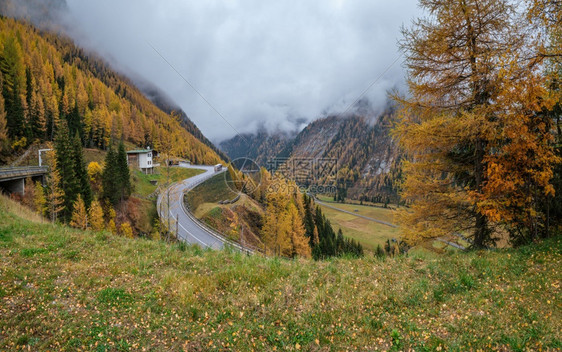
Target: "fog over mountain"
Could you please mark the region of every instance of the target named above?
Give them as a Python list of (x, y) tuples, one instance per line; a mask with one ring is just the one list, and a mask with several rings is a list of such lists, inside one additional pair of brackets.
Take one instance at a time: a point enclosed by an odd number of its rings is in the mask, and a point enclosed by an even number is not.
[[(387, 89), (403, 87), (403, 70), (396, 45), (401, 25), (406, 24), (419, 12), (415, 0), (403, 0), (394, 2), (362, 0), (298, 1), (267, 2), (255, 0), (241, 1), (212, 1), (100, 0), (96, 1), (66, 0), (66, 9), (57, 19), (68, 34), (82, 46), (97, 51), (117, 69), (133, 78), (140, 77), (153, 83), (180, 106), (207, 137), (218, 142), (239, 133), (253, 132), (259, 129), (295, 131), (318, 117), (342, 112), (388, 68), (386, 72), (365, 95), (374, 107), (384, 110)], [(23, 0), (14, 2), (31, 4), (38, 1)], [(51, 0), (46, 3), (59, 4), (63, 1)]]

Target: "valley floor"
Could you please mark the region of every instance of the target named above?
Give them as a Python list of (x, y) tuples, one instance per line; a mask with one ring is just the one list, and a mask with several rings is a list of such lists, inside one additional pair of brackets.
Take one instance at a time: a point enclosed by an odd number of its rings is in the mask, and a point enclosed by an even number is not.
[(538, 244), (517, 249), (467, 253), (451, 253), (435, 258), (416, 256), (379, 260), (373, 258), (332, 260), (319, 262), (248, 256), (226, 251), (205, 251), (196, 247), (139, 239), (128, 239), (104, 233), (82, 232), (58, 225), (44, 223), (4, 197), (0, 197), (0, 350), (191, 350), (359, 350), (431, 350), (443, 348), (453, 350), (519, 350), (560, 349), (562, 325), (560, 277), (562, 240), (557, 238)]
[(373, 221), (367, 218), (379, 220), (383, 222), (392, 223), (394, 218), (392, 209), (355, 204), (339, 203), (331, 202), (333, 203), (320, 203), (322, 211), (330, 221), (333, 227), (336, 231), (341, 228), (344, 235), (360, 242), (368, 251), (373, 252), (379, 244), (382, 248), (387, 240), (395, 239), (399, 237), (397, 228)]

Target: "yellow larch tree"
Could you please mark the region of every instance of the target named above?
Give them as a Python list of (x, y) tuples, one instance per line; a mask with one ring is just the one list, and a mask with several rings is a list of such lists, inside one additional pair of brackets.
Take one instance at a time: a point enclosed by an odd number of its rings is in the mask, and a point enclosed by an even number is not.
[[(524, 207), (528, 215), (537, 211), (536, 200), (520, 203), (521, 199), (537, 194), (548, 194), (553, 158), (552, 149), (548, 146), (549, 132), (544, 119), (537, 113), (548, 103), (543, 100), (544, 92), (537, 72), (539, 65), (530, 58), (529, 36), (516, 6), (506, 0), (420, 0), (421, 7), (427, 11), (428, 17), (416, 20), (411, 29), (404, 29), (400, 48), (405, 52), (408, 80), (409, 96), (395, 96), (401, 108), (395, 133), (411, 161), (404, 164), (405, 178), (402, 186), (404, 198), (412, 207), (399, 215), (405, 239), (411, 243), (460, 232), (469, 236), (476, 248), (493, 245), (496, 229), (510, 225)], [(517, 148), (523, 148), (523, 153), (516, 152)]]
[(292, 252), (290, 239), (288, 236), (288, 231), (290, 224), (287, 217), (282, 215), (284, 213), (289, 201), (285, 196), (279, 193), (272, 192), (267, 195), (266, 200), (267, 204), (264, 222), (262, 229), (265, 244), (266, 244), (268, 252), (279, 256), (289, 254)]
[(48, 162), (50, 167), (50, 171), (46, 176), (46, 187), (45, 191), (46, 195), (47, 210), (49, 214), (50, 218), (53, 223), (57, 221), (58, 215), (64, 208), (64, 191), (60, 187), (61, 178), (56, 166), (56, 158), (54, 157), (54, 153), (55, 152), (51, 151), (47, 153)]
[(96, 193), (100, 193), (102, 189), (102, 179), (103, 169), (101, 165), (97, 162), (93, 161), (88, 164), (87, 170), (90, 182), (92, 189), (92, 191)]
[(101, 206), (98, 200), (94, 200), (91, 205), (89, 211), (89, 221), (91, 229), (95, 231), (100, 231), (104, 229), (104, 224), (103, 211)]
[(120, 234), (125, 237), (129, 238), (133, 238), (134, 237), (133, 232), (131, 225), (127, 222), (125, 222), (120, 225)]
[(303, 224), (302, 217), (300, 216), (296, 206), (292, 204), (289, 204), (287, 214), (289, 227), (288, 229), (289, 233), (288, 237), (290, 238), (292, 248), (291, 257), (296, 257), (298, 256), (306, 258), (311, 258), (311, 249), (309, 245), (309, 240), (306, 236), (306, 232)]
[(39, 181), (36, 181), (35, 186), (36, 191), (35, 194), (34, 203), (36, 211), (42, 216), (45, 216), (47, 209), (47, 203), (44, 189), (42, 185)]
[(88, 227), (88, 213), (84, 201), (79, 193), (77, 200), (75, 201), (71, 219), (70, 224), (73, 227), (84, 230)]

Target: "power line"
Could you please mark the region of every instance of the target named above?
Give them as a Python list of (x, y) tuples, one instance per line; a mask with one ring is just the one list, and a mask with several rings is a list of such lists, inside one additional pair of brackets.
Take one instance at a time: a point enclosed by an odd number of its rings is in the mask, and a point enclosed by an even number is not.
[(371, 89), (373, 85), (377, 83), (379, 79), (383, 77), (397, 61), (401, 58), (403, 54), (401, 52), (396, 58), (372, 83), (361, 93), (355, 101), (349, 105), (348, 106), (343, 112), (338, 115), (340, 116), (345, 114)]
[(218, 116), (219, 116), (235, 131), (237, 135), (241, 138), (247, 143), (249, 143), (238, 130), (218, 111), (201, 93), (197, 90), (195, 86), (188, 81), (165, 57), (149, 42), (147, 40), (146, 42), (165, 62), (174, 70), (177, 75), (183, 79), (183, 81), (187, 83), (199, 96), (202, 100), (206, 102), (206, 104), (214, 110)]

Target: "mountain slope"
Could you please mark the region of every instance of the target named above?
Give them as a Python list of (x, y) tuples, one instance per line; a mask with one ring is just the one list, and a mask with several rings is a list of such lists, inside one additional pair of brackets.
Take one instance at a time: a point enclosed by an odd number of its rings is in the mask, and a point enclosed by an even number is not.
[(106, 149), (112, 141), (122, 139), (136, 146), (151, 146), (161, 151), (188, 158), (197, 163), (218, 163), (222, 159), (208, 144), (199, 140), (185, 128), (175, 116), (171, 116), (153, 104), (127, 79), (111, 70), (102, 60), (74, 45), (69, 39), (51, 33), (40, 31), (25, 23), (7, 18), (0, 18), (0, 68), (3, 82), (2, 91), (7, 118), (9, 144), (4, 150), (4, 155), (35, 141), (51, 140), (60, 123), (66, 120), (72, 133), (78, 133), (85, 146)]
[[(340, 186), (345, 188), (348, 197), (355, 199), (372, 199), (377, 202), (392, 201), (397, 201), (397, 182), (400, 177), (400, 168), (401, 154), (390, 135), (390, 129), (394, 111), (389, 110), (374, 118), (369, 116), (354, 114), (347, 117), (340, 117), (332, 116), (314, 121), (297, 136), (294, 143), (283, 153), (291, 159), (306, 158), (329, 159), (337, 160), (338, 176), (338, 182)], [(321, 177), (317, 182), (325, 182)]]
[[(396, 144), (389, 134), (394, 112), (391, 107), (377, 116), (364, 101), (355, 112), (346, 116), (330, 116), (313, 121), (292, 139), (288, 138), (281, 139), (275, 135), (269, 135), (265, 132), (245, 136), (243, 141), (239, 136), (221, 143), (221, 147), (230, 157), (247, 156), (256, 160), (265, 167), (265, 160), (276, 157), (280, 160), (337, 160), (338, 180), (338, 187), (345, 189), (349, 198), (371, 200), (375, 202), (398, 202), (398, 185), (401, 175), (400, 163), (402, 156)], [(321, 175), (315, 181), (317, 185), (330, 185), (331, 181)]]
[(134, 79), (135, 85), (160, 109), (170, 115), (173, 115), (178, 118), (182, 126), (195, 137), (203, 143), (208, 146), (224, 160), (228, 160), (228, 156), (223, 151), (218, 148), (209, 140), (203, 134), (200, 130), (180, 107), (175, 103), (163, 92), (149, 82), (141, 82), (140, 79)]
[(450, 254), (436, 258), (415, 255), (379, 260), (372, 258), (323, 261), (290, 260), (243, 255), (226, 251), (202, 251), (197, 247), (113, 236), (107, 233), (83, 232), (62, 226), (24, 220), (20, 216), (27, 213), (5, 197), (0, 198), (0, 350), (257, 350), (456, 350), (556, 350), (561, 348), (560, 283), (561, 239), (509, 250)]
[(232, 160), (243, 157), (249, 158), (255, 161), (259, 165), (266, 166), (268, 160), (275, 157), (285, 149), (292, 140), (295, 134), (292, 134), (280, 132), (271, 134), (264, 130), (260, 130), (253, 134), (249, 133), (238, 135), (228, 140), (221, 142), (219, 146)]

